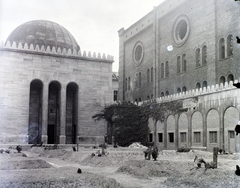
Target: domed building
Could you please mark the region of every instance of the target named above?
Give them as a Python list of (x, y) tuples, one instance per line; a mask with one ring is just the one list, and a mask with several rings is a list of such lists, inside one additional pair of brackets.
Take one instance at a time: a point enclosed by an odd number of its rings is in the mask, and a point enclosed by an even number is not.
[(1, 65), (0, 74), (0, 135), (0, 144), (36, 144), (42, 142), (46, 144), (99, 143), (102, 141), (106, 132), (106, 126), (104, 122), (97, 123), (92, 120), (92, 116), (105, 106), (104, 105), (112, 102), (112, 69), (113, 57), (109, 55), (92, 53), (81, 52), (80, 48), (77, 42), (70, 32), (62, 26), (54, 22), (43, 20), (30, 21), (19, 26), (10, 34), (5, 43), (0, 46), (0, 61)]

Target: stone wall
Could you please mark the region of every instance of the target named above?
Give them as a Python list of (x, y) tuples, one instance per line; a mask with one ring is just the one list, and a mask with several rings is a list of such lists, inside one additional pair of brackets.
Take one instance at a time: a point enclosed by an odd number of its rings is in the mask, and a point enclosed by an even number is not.
[(66, 139), (65, 133), (66, 113), (66, 98), (67, 86), (71, 83), (76, 84), (78, 89), (77, 98), (78, 103), (77, 112), (78, 116), (77, 123), (77, 135), (82, 144), (85, 139), (80, 139), (90, 137), (93, 139), (102, 136), (106, 133), (106, 125), (104, 121), (100, 122), (94, 122), (91, 116), (98, 112), (107, 104), (111, 102), (113, 97), (112, 90), (112, 66), (113, 56), (98, 55), (89, 53), (86, 57), (86, 52), (81, 55), (81, 52), (68, 52), (53, 50), (29, 47), (25, 44), (23, 49), (20, 44), (18, 48), (14, 42), (12, 46), (7, 45), (0, 48), (0, 62), (1, 66), (0, 75), (0, 130), (1, 128), (0, 139), (0, 143), (28, 143), (29, 112), (30, 89), (30, 85), (32, 81), (37, 80), (43, 85), (42, 98), (42, 141), (47, 142), (48, 106), (48, 98), (49, 86), (53, 81), (59, 84), (60, 88), (59, 101), (60, 110), (59, 125), (60, 143), (65, 143)]

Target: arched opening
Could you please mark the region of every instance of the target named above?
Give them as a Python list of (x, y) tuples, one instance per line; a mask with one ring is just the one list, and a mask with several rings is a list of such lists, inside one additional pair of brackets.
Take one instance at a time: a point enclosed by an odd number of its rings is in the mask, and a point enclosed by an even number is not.
[(39, 80), (33, 80), (30, 85), (30, 91), (29, 110), (29, 116), (28, 135), (28, 143), (31, 144), (39, 144), (41, 143), (42, 127), (42, 99), (43, 85), (41, 81)]
[(207, 81), (203, 81), (202, 88), (205, 88), (203, 87), (207, 88)]
[(47, 131), (48, 137), (48, 144), (57, 144), (59, 143), (60, 127), (60, 95), (61, 87), (59, 82), (55, 81), (52, 81), (49, 86), (48, 105), (48, 133)]
[(66, 105), (66, 144), (76, 144), (77, 142), (78, 118), (78, 87), (76, 83), (69, 83), (67, 86)]
[(186, 89), (187, 90), (185, 85), (184, 87), (183, 85), (182, 92), (186, 93)]
[(234, 76), (231, 74), (229, 74), (227, 80), (229, 84), (230, 81), (234, 81)]
[(223, 76), (221, 76), (219, 82), (219, 86), (222, 82), (223, 86), (225, 83), (225, 77)]
[(220, 60), (225, 58), (225, 42), (223, 38), (222, 37), (219, 41), (219, 58)]
[(200, 89), (201, 88), (201, 84), (199, 83), (200, 82), (196, 83), (196, 89)]

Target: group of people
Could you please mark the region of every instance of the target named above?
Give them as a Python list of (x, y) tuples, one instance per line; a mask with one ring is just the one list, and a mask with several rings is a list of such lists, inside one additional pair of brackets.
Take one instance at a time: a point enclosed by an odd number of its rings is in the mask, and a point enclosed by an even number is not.
[(156, 160), (158, 156), (158, 150), (157, 146), (149, 146), (146, 151), (144, 151), (146, 161), (147, 160), (151, 160), (151, 155), (152, 157), (156, 162)]

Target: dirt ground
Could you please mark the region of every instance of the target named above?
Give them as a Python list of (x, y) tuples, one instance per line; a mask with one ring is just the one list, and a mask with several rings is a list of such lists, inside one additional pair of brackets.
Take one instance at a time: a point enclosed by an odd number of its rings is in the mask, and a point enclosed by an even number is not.
[[(74, 152), (71, 147), (67, 148), (61, 148), (54, 150), (46, 150), (41, 147), (34, 147), (18, 154), (15, 149), (11, 149), (9, 154), (4, 152), (0, 156), (0, 187), (6, 187), (10, 188), (17, 187), (74, 187), (93, 188), (91, 187), (116, 188), (141, 188), (190, 187), (222, 187), (231, 188), (240, 187), (240, 176), (235, 176), (236, 164), (240, 165), (239, 158), (239, 154), (225, 154), (218, 155), (218, 165), (216, 169), (209, 169), (205, 170), (204, 166), (197, 168), (197, 164), (194, 160), (195, 156), (202, 157), (207, 162), (211, 162), (213, 158), (212, 152), (198, 151), (197, 150), (184, 153), (168, 150), (160, 151), (157, 161), (152, 160), (145, 160), (143, 151), (146, 149), (142, 148), (114, 148), (110, 145), (107, 150), (107, 155), (100, 157), (96, 155), (92, 157), (92, 153), (96, 154), (101, 148), (96, 149), (80, 147), (78, 152)], [(79, 167), (83, 173), (76, 173)]]

